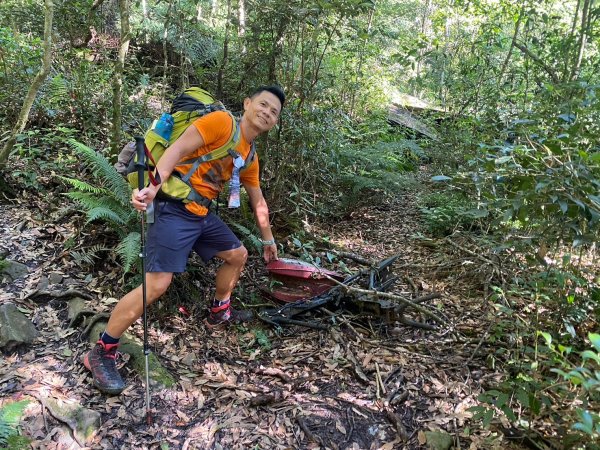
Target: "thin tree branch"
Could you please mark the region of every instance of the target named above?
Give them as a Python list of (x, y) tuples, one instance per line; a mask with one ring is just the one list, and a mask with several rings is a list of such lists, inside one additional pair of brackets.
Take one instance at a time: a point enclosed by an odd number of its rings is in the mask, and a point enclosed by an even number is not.
[(538, 65), (548, 73), (551, 78), (553, 82), (559, 84), (560, 80), (555, 70), (549, 66), (538, 56), (533, 53), (530, 49), (523, 45), (515, 41), (515, 46), (528, 56)]

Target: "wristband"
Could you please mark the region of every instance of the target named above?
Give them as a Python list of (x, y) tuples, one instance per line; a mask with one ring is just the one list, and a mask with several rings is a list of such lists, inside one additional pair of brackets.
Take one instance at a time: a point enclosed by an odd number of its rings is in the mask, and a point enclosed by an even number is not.
[(276, 244), (274, 239), (269, 240), (265, 240), (261, 239), (261, 242), (263, 246), (268, 246)]

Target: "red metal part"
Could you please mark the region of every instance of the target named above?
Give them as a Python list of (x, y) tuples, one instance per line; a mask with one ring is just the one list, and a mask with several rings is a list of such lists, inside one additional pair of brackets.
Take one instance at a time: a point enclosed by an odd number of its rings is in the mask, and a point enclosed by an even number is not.
[(282, 258), (278, 260), (270, 262), (266, 267), (270, 275), (271, 281), (270, 286), (265, 288), (267, 292), (276, 299), (285, 302), (293, 302), (310, 298), (326, 292), (337, 284), (334, 280), (342, 281), (345, 277), (338, 273), (317, 267), (309, 263), (304, 261), (286, 258)]

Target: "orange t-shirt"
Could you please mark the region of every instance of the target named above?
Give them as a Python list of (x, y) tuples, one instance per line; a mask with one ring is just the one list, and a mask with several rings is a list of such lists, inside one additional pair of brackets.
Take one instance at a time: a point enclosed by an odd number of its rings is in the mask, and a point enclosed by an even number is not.
[[(233, 159), (231, 155), (217, 160), (201, 163), (190, 179), (192, 186), (203, 196), (211, 200), (216, 198), (223, 189), (225, 182), (231, 179), (233, 168)], [(199, 148), (180, 162), (203, 155), (225, 144), (231, 133), (232, 122), (229, 113), (222, 111), (218, 111), (206, 115), (192, 122), (201, 135), (205, 145)], [(260, 187), (258, 155), (255, 155), (253, 162), (240, 172), (240, 183), (254, 187)], [(246, 160), (251, 150), (251, 144), (247, 142), (242, 133), (240, 133), (240, 141), (234, 149)], [(186, 203), (187, 210), (202, 217), (208, 213), (207, 208), (194, 202)], [(180, 166), (183, 174), (190, 168), (189, 164)]]

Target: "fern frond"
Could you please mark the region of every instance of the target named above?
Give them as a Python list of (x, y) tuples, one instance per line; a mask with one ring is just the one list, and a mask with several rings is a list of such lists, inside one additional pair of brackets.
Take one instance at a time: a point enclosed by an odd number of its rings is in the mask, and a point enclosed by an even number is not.
[(88, 192), (96, 194), (109, 194), (109, 191), (103, 188), (98, 187), (90, 184), (84, 181), (77, 179), (60, 176), (58, 177), (75, 188), (79, 191), (84, 192)]
[[(125, 206), (111, 196), (101, 196), (85, 192), (69, 192), (64, 195), (78, 202), (82, 207), (88, 217), (88, 222), (101, 218), (108, 218), (111, 225), (118, 225), (119, 229), (116, 231), (122, 230), (122, 225), (129, 225), (136, 219), (136, 211), (129, 205)], [(104, 210), (110, 210), (111, 214), (106, 215), (101, 213), (98, 216), (97, 209)]]
[(123, 226), (127, 224), (127, 221), (117, 212), (107, 207), (103, 206), (99, 206), (89, 210), (87, 213), (88, 220), (87, 221), (88, 223), (98, 219), (102, 219), (108, 222), (112, 225), (119, 225)]
[(129, 272), (139, 256), (141, 240), (139, 232), (131, 232), (119, 243), (116, 249), (117, 254), (123, 265), (123, 269), (125, 273)]
[(30, 402), (26, 400), (9, 403), (0, 408), (0, 444), (5, 445), (6, 443), (6, 439), (17, 433), (17, 427), (25, 409)]
[(262, 251), (262, 244), (259, 238), (257, 238), (255, 234), (250, 230), (246, 227), (236, 222), (232, 222), (230, 225), (239, 230), (242, 235), (242, 240), (246, 242), (246, 243), (250, 243), (252, 247), (254, 247), (260, 254)]
[(109, 250), (102, 245), (97, 244), (88, 248), (87, 248), (80, 251), (72, 250), (70, 254), (76, 264), (81, 267), (88, 266), (92, 266), (95, 264), (95, 260), (99, 259), (98, 252)]
[(51, 78), (47, 86), (47, 90), (48, 92), (47, 96), (50, 101), (54, 104), (61, 104), (65, 101), (69, 101), (69, 88), (67, 80), (60, 73)]
[(125, 179), (119, 174), (116, 171), (110, 162), (105, 157), (89, 147), (73, 139), (69, 139), (69, 142), (74, 149), (83, 156), (95, 176), (101, 179), (106, 188), (110, 190), (117, 199), (125, 204), (129, 204), (131, 192), (129, 185)]

